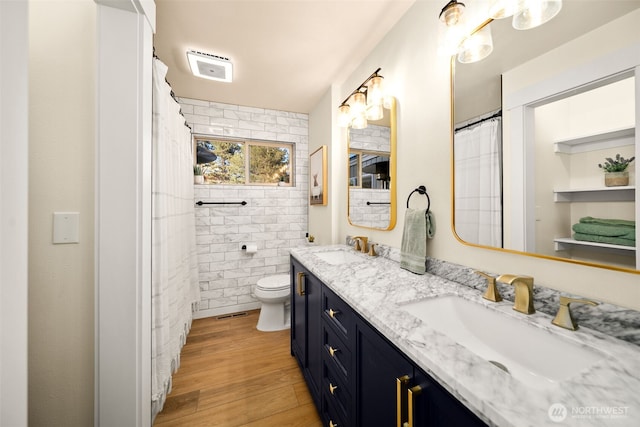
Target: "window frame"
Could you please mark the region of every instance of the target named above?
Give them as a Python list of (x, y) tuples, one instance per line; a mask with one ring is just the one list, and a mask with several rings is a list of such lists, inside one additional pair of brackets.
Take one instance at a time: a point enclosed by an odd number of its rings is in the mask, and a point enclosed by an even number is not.
[[(194, 167), (197, 163), (197, 151), (198, 141), (215, 141), (233, 143), (241, 145), (244, 157), (244, 183), (236, 182), (207, 183), (205, 180), (205, 185), (223, 185), (246, 186), (266, 186), (271, 187), (276, 186), (295, 187), (295, 171), (296, 145), (294, 142), (274, 141), (261, 140), (248, 138), (219, 137), (214, 135), (198, 134), (194, 134), (192, 140), (192, 153)], [(289, 182), (262, 183), (256, 182), (250, 182), (251, 177), (250, 162), (250, 146), (263, 146), (289, 149), (289, 162), (288, 166), (289, 174)]]

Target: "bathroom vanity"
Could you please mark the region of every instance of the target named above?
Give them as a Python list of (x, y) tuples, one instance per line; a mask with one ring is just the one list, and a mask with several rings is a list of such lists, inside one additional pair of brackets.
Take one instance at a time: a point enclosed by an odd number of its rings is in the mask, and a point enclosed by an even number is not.
[(422, 426), (472, 427), (486, 425), (392, 344), (298, 261), (293, 257), (291, 263), (293, 304), (292, 308), (291, 349), (302, 369), (311, 393), (325, 425), (340, 426), (391, 426), (395, 425)]
[[(561, 426), (633, 426), (640, 415), (640, 347), (585, 328), (575, 332), (565, 331), (550, 324), (551, 316), (541, 313), (526, 316), (513, 311), (511, 302), (492, 303), (482, 300), (480, 291), (433, 274), (421, 276), (400, 269), (398, 262), (382, 257), (370, 257), (344, 245), (292, 249), (291, 255), (291, 290), (292, 300), (291, 353), (297, 359), (325, 426), (497, 426), (512, 427), (557, 425), (558, 417), (564, 416)], [(439, 330), (435, 321), (411, 313), (410, 307), (417, 307), (418, 312), (433, 311), (435, 306), (421, 305), (423, 301), (444, 296), (478, 307), (477, 323), (488, 328), (487, 343), (491, 348), (491, 328), (496, 327), (495, 335), (512, 333), (518, 336), (498, 338), (523, 351), (509, 360), (507, 349), (503, 366), (450, 332), (446, 325)], [(543, 371), (541, 379), (516, 365), (519, 357), (527, 359), (526, 341), (541, 331), (540, 355), (532, 355), (532, 363), (548, 363), (542, 353), (553, 353), (554, 348), (544, 348), (549, 337), (569, 346), (558, 353), (567, 355), (567, 364), (557, 363), (559, 370)], [(532, 335), (490, 324), (489, 312), (508, 325), (533, 327)], [(610, 414), (584, 416), (585, 409), (602, 408)]]

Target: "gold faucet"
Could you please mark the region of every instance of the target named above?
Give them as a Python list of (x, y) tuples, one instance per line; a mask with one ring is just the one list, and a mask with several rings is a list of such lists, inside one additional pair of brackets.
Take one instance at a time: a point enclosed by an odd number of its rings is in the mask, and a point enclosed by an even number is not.
[(377, 254), (375, 250), (376, 243), (371, 243), (369, 246), (369, 253), (368, 251), (369, 256), (377, 256)]
[(355, 241), (354, 248), (355, 250), (366, 254), (368, 250), (368, 238), (364, 236), (355, 236), (351, 238)]
[(515, 301), (513, 309), (524, 314), (531, 314), (536, 313), (533, 304), (533, 284), (534, 278), (529, 276), (522, 276), (509, 274), (505, 274), (500, 276), (496, 279), (498, 282), (513, 285), (515, 289)]
[(562, 296), (560, 296), (560, 305), (557, 313), (555, 317), (552, 321), (552, 324), (567, 329), (576, 331), (579, 327), (572, 317), (569, 305), (572, 303), (588, 304), (596, 307), (598, 303), (594, 301), (586, 299), (579, 299)]
[(481, 275), (487, 279), (487, 288), (482, 298), (495, 302), (499, 302), (503, 300), (497, 288), (496, 283), (496, 278), (481, 271), (475, 271), (475, 273)]

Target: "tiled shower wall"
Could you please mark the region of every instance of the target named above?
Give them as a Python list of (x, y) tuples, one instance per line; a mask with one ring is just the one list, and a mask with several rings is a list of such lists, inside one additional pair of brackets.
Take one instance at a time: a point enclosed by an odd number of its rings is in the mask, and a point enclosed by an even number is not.
[[(194, 134), (244, 138), (295, 143), (295, 173), (293, 186), (282, 186), (196, 185), (194, 202), (237, 202), (246, 201), (247, 205), (205, 205), (195, 208), (201, 300), (196, 318), (214, 316), (258, 308), (261, 304), (252, 295), (258, 279), (268, 275), (289, 273), (289, 249), (306, 243), (305, 234), (307, 230), (308, 216), (308, 115), (189, 99), (180, 97), (181, 109)], [(248, 254), (240, 248), (247, 244), (257, 244), (256, 254)]]

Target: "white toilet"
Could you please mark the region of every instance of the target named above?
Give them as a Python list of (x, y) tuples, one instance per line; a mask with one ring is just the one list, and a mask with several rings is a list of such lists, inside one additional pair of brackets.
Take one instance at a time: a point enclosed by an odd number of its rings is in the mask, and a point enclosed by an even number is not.
[(270, 276), (258, 280), (254, 295), (262, 304), (258, 322), (257, 329), (261, 331), (277, 331), (290, 328), (290, 276), (286, 274)]

